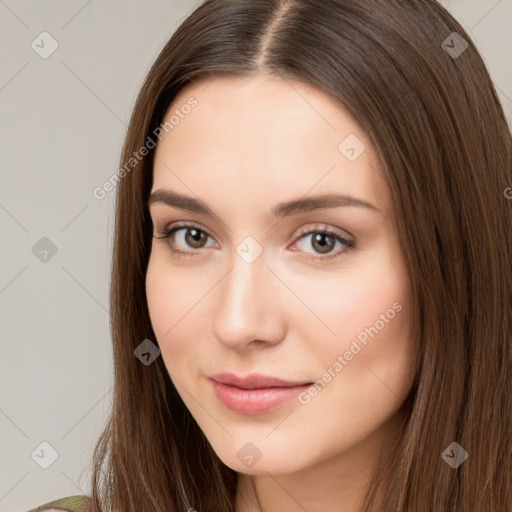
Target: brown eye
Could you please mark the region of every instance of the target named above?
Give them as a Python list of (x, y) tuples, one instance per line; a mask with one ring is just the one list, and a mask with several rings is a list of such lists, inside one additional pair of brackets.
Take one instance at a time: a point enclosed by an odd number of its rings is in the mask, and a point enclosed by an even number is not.
[(208, 235), (203, 231), (193, 228), (185, 228), (185, 240), (186, 244), (193, 248), (198, 249), (202, 248), (208, 237)]
[[(304, 259), (323, 261), (340, 256), (352, 250), (355, 246), (355, 242), (347, 239), (328, 228), (321, 228), (317, 226), (316, 229), (311, 229), (308, 231), (302, 228), (300, 231), (301, 235), (294, 244), (298, 245), (301, 252), (305, 253)], [(341, 248), (337, 251), (334, 250), (337, 244)], [(313, 248), (313, 253), (310, 252)]]
[(208, 238), (212, 238), (210, 234), (204, 230), (200, 229), (193, 225), (183, 224), (170, 227), (161, 232), (159, 236), (154, 236), (154, 238), (166, 240), (171, 252), (176, 255), (191, 256), (195, 254), (199, 254), (206, 245)]
[(312, 246), (319, 252), (323, 254), (329, 253), (334, 247), (336, 243), (334, 237), (326, 233), (315, 233), (312, 238)]

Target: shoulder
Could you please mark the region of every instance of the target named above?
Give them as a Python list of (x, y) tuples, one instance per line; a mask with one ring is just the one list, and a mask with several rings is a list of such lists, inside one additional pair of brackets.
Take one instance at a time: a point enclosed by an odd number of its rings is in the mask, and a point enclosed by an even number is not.
[(42, 511), (49, 512), (60, 512), (64, 511), (69, 512), (86, 512), (88, 503), (91, 499), (87, 496), (83, 495), (75, 495), (57, 499), (27, 511), (30, 512), (38, 512)]

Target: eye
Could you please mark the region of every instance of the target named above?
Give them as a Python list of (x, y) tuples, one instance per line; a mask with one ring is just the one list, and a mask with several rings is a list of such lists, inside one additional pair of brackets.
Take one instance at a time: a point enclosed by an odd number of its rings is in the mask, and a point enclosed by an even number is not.
[[(345, 238), (340, 234), (324, 226), (317, 226), (306, 231), (303, 227), (299, 230), (301, 235), (296, 243), (305, 240), (309, 237), (309, 241), (303, 242), (303, 249), (310, 247), (319, 252), (319, 255), (309, 255), (305, 256), (306, 259), (315, 260), (327, 260), (338, 257), (352, 250), (355, 246), (355, 242)], [(337, 242), (344, 250), (333, 252)]]
[[(305, 245), (318, 251), (319, 255), (306, 255), (304, 259), (315, 260), (328, 260), (345, 254), (355, 247), (355, 242), (347, 239), (335, 231), (324, 226), (316, 226), (308, 231), (303, 228), (299, 229), (300, 237), (293, 243), (295, 244), (311, 236), (310, 241), (303, 244), (302, 251), (307, 253)], [(208, 247), (205, 242), (212, 236), (205, 230), (193, 224), (187, 223), (173, 224), (158, 235), (153, 238), (167, 240), (172, 253), (178, 256), (195, 256), (201, 249)], [(192, 250), (179, 249), (175, 247), (180, 244), (185, 247), (189, 246)], [(333, 252), (337, 242), (343, 250)], [(182, 231), (184, 232), (178, 235)]]
[[(154, 236), (158, 239), (167, 239), (171, 252), (180, 256), (192, 256), (205, 247), (205, 242), (211, 235), (203, 229), (200, 229), (195, 225), (187, 223), (181, 223), (181, 224), (170, 227), (158, 234), (161, 236)], [(176, 249), (176, 243), (177, 239), (183, 247), (186, 244), (194, 250), (190, 251), (180, 249)], [(177, 235), (182, 230), (184, 233)]]

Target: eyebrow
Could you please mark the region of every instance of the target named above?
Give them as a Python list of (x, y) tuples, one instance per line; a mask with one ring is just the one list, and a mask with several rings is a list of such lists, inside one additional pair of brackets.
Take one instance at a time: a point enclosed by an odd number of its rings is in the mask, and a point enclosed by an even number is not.
[[(276, 218), (281, 218), (291, 216), (298, 213), (322, 209), (349, 206), (363, 207), (376, 212), (382, 213), (381, 210), (371, 203), (367, 201), (348, 195), (342, 194), (325, 194), (318, 196), (296, 199), (276, 204), (272, 210), (272, 215)], [(159, 203), (211, 217), (216, 217), (215, 213), (207, 204), (202, 201), (192, 197), (183, 195), (173, 191), (165, 189), (158, 189), (151, 193), (147, 203), (148, 207), (152, 204)]]

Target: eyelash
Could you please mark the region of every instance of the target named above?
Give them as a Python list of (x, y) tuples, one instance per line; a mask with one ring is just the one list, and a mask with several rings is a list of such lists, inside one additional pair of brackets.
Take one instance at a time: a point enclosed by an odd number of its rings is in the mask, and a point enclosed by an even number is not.
[[(339, 257), (348, 253), (355, 248), (355, 243), (342, 237), (337, 233), (327, 228), (316, 226), (314, 228), (307, 230), (303, 228), (300, 228), (300, 236), (297, 237), (294, 243), (304, 237), (311, 234), (325, 234), (330, 236), (344, 245), (346, 249), (341, 252), (330, 253), (326, 256), (313, 256), (309, 254), (304, 257), (308, 260), (324, 261)], [(206, 230), (197, 226), (198, 225), (187, 223), (180, 223), (172, 225), (163, 231), (157, 234), (161, 236), (154, 236), (154, 238), (164, 240), (173, 238), (174, 234), (178, 231), (185, 228), (191, 228), (206, 234), (208, 237), (213, 238), (213, 236)], [(195, 255), (202, 250), (198, 249), (191, 251), (186, 251), (175, 249), (170, 242), (169, 244), (168, 244), (172, 254), (182, 257), (196, 256)]]

